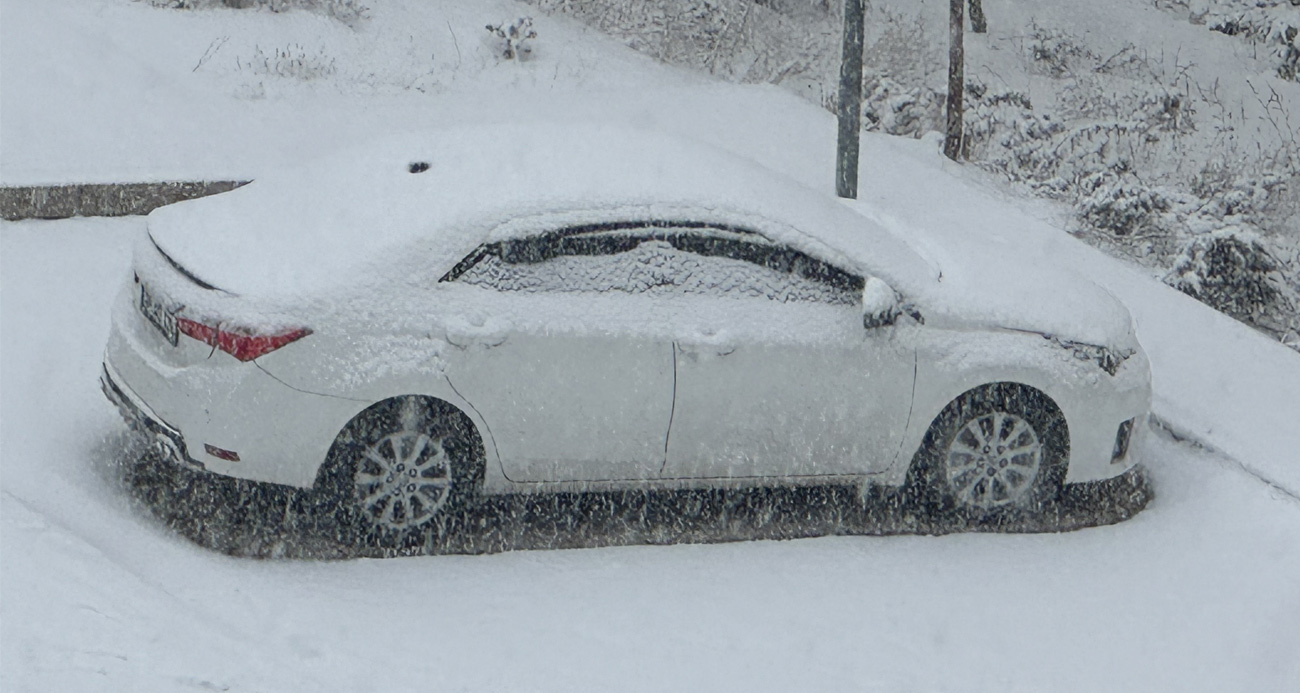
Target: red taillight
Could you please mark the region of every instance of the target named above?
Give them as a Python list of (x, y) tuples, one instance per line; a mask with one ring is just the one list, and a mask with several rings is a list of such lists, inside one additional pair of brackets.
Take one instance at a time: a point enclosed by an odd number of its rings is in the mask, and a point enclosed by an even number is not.
[(217, 330), (204, 324), (186, 318), (176, 317), (177, 329), (182, 333), (206, 344), (215, 345), (216, 341)]
[(250, 361), (280, 348), (310, 334), (311, 329), (301, 328), (278, 334), (270, 335), (251, 334), (245, 331), (213, 327), (190, 319), (177, 317), (177, 327), (181, 333), (230, 354), (240, 361)]

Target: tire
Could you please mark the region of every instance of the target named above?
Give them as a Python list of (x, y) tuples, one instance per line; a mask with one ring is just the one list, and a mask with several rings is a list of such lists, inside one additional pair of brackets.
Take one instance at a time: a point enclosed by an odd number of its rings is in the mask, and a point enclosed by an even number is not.
[(956, 513), (968, 519), (978, 520), (1018, 513), (1040, 514), (1044, 505), (1059, 498), (1069, 461), (1069, 435), (1066, 420), (1054, 402), (1041, 391), (1017, 383), (1001, 382), (968, 390), (947, 406), (932, 423), (912, 467), (910, 482), (933, 513)]
[(471, 420), (453, 405), (434, 398), (411, 395), (381, 401), (357, 415), (338, 435), (317, 481), (317, 489), (331, 509), (334, 518), (354, 541), (392, 546), (414, 536), (426, 536), (435, 529), (446, 535), (475, 503), (480, 493), (485, 469), (483, 442)]

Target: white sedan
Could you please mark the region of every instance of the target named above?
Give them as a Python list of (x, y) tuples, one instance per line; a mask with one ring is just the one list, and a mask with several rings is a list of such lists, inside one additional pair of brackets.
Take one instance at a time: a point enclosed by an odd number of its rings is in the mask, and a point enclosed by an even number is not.
[(325, 158), (222, 195), (165, 207), (151, 214), (114, 312), (102, 377), (105, 393), (176, 464), (242, 479), (314, 489), (337, 502), (338, 517), (380, 542), (441, 526), (486, 494), (664, 487), (839, 483), (913, 485), (935, 510), (980, 516), (1035, 511), (1069, 483), (1103, 480), (1130, 470), (1132, 438), (1142, 433), (1150, 402), (1150, 370), (1127, 311), (1106, 291), (1068, 272), (1017, 262), (1008, 249), (976, 242), (960, 263), (933, 261), (924, 235), (901, 237), (861, 210), (744, 159), (694, 142), (613, 126), (496, 126), (444, 130), (393, 138)]

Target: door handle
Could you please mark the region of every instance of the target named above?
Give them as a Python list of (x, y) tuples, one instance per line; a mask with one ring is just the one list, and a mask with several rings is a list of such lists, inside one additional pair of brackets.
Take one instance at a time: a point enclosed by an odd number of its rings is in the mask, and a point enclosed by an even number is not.
[(508, 321), (495, 318), (486, 318), (477, 312), (466, 315), (457, 315), (448, 319), (446, 327), (446, 338), (449, 343), (461, 348), (466, 348), (478, 344), (489, 347), (499, 346), (507, 340), (511, 327)]
[(678, 343), (680, 350), (689, 358), (693, 360), (698, 359), (701, 354), (708, 356), (726, 356), (735, 352), (737, 347), (734, 341), (725, 335), (711, 330), (707, 330), (693, 341), (685, 344)]

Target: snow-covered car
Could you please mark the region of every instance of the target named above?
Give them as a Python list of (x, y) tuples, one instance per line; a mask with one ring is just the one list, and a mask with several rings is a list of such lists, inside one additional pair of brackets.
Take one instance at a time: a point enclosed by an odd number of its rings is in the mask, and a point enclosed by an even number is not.
[(497, 125), (412, 134), (345, 151), (221, 195), (160, 208), (151, 214), (115, 309), (101, 377), (105, 393), (176, 464), (242, 479), (314, 489), (338, 502), (338, 515), (374, 536), (399, 536), (464, 510), (485, 494), (657, 487), (846, 483), (916, 486), (942, 507), (979, 515), (1036, 510), (1068, 484), (1108, 479), (1127, 471), (1150, 404), (1150, 370), (1127, 311), (1098, 285), (983, 238), (937, 262), (922, 228), (906, 239), (854, 205), (807, 188), (742, 157), (673, 137), (613, 126)]

